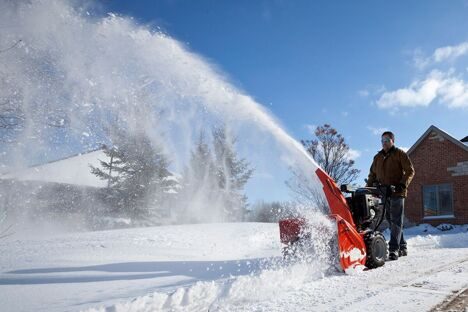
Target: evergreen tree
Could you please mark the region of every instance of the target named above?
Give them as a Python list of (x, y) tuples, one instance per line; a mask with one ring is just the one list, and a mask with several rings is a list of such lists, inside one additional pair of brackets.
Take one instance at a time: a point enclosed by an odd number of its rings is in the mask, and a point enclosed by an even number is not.
[(253, 174), (253, 170), (247, 160), (238, 156), (235, 147), (237, 139), (229, 134), (225, 125), (213, 128), (212, 133), (215, 158), (215, 166), (216, 180), (223, 195), (223, 200), (224, 212), (227, 220), (234, 221), (242, 220), (247, 208), (247, 198), (244, 193), (244, 187)]
[(179, 212), (179, 221), (192, 222), (203, 222), (215, 220), (217, 219), (219, 212), (217, 208), (219, 193), (215, 173), (216, 174), (212, 153), (208, 142), (203, 131), (201, 131), (193, 149), (191, 152), (188, 165), (185, 169), (181, 204), (182, 211)]
[(211, 180), (213, 176), (214, 170), (214, 166), (211, 151), (209, 146), (206, 140), (205, 135), (202, 130), (199, 135), (198, 141), (196, 142), (195, 149), (191, 152), (190, 165), (189, 163), (190, 168), (191, 182), (194, 184), (205, 184)]
[(113, 132), (112, 141), (112, 147), (104, 146), (104, 152), (108, 158), (108, 161), (100, 160), (100, 168), (91, 166), (92, 173), (109, 183), (104, 195), (105, 200), (112, 205), (115, 212), (122, 212), (133, 217), (146, 217), (154, 215), (158, 208), (162, 209), (162, 207), (165, 195), (173, 191), (177, 186), (177, 182), (168, 169), (169, 163), (162, 151), (160, 147), (154, 146), (149, 138), (143, 133), (134, 133), (130, 134), (121, 130)]

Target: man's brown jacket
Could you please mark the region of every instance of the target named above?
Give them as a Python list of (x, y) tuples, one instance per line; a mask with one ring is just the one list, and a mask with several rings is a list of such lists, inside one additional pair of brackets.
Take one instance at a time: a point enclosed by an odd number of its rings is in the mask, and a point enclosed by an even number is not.
[(394, 193), (393, 196), (398, 196), (407, 197), (407, 189), (415, 173), (413, 165), (407, 154), (402, 150), (394, 146), (386, 153), (382, 149), (374, 158), (370, 170), (367, 183), (367, 186), (372, 186), (376, 182), (386, 185), (394, 185), (396, 186), (400, 184), (405, 186), (401, 192)]

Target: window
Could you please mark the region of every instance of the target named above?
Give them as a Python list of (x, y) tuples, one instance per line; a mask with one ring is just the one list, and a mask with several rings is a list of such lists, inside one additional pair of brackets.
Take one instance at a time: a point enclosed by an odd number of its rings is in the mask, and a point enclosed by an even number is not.
[(452, 184), (440, 184), (438, 185), (431, 185), (423, 186), (423, 196), (424, 218), (434, 218), (449, 217), (453, 217), (453, 201)]

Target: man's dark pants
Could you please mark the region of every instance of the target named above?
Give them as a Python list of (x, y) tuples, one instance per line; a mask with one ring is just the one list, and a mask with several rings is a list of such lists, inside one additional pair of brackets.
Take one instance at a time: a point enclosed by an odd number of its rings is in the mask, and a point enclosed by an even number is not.
[(392, 197), (387, 201), (386, 210), (386, 218), (389, 223), (391, 234), (389, 245), (389, 252), (403, 250), (407, 249), (407, 244), (404, 239), (403, 232), (404, 204), (404, 197)]

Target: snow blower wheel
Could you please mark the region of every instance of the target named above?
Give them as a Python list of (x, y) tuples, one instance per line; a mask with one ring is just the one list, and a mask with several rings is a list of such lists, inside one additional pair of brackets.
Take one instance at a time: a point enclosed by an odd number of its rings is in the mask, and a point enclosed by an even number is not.
[(366, 263), (366, 267), (370, 269), (379, 267), (384, 265), (387, 257), (388, 252), (387, 245), (386, 241), (382, 233), (376, 231), (366, 234), (364, 238), (366, 246), (367, 254)]

